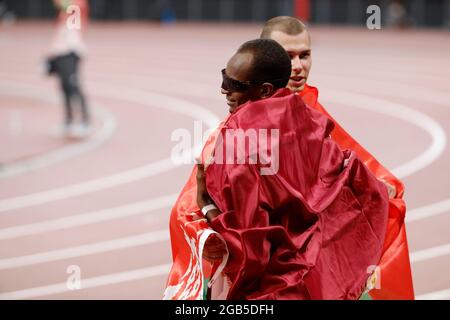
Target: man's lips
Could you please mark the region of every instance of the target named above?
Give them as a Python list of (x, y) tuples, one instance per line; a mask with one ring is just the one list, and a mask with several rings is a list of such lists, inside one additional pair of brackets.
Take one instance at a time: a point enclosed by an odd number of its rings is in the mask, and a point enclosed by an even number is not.
[(236, 102), (231, 100), (226, 99), (228, 100), (226, 100), (228, 106), (233, 107), (235, 106)]
[(290, 77), (290, 81), (291, 80), (295, 82), (300, 82), (304, 80), (305, 78), (301, 76), (292, 76), (294, 77)]
[(231, 100), (226, 99), (228, 100), (226, 100), (228, 107), (229, 105), (229, 112), (231, 113), (236, 107), (236, 102)]

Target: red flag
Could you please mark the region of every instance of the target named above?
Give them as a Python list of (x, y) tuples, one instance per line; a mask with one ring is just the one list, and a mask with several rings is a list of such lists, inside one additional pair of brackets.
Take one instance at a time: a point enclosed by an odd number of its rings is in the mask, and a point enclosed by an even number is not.
[(377, 268), (374, 271), (374, 276), (373, 280), (376, 287), (369, 292), (372, 299), (396, 299), (407, 300), (414, 299), (414, 294), (405, 224), (405, 219), (406, 207), (403, 199), (404, 189), (403, 183), (384, 167), (334, 120), (325, 109), (318, 101), (318, 91), (316, 88), (306, 85), (304, 90), (300, 94), (306, 104), (326, 115), (330, 119), (334, 122), (335, 127), (331, 135), (333, 140), (337, 142), (342, 149), (349, 149), (355, 151), (372, 173), (380, 180), (387, 182), (395, 188), (395, 195), (389, 200), (389, 214), (388, 225), (384, 243), (382, 256)]
[[(384, 184), (374, 177), (352, 151), (341, 151), (338, 145), (329, 138), (333, 125), (331, 121), (317, 111), (305, 106), (302, 99), (287, 89), (282, 89), (270, 98), (244, 104), (231, 115), (222, 129), (221, 136), (227, 149), (234, 149), (232, 155), (239, 157), (228, 163), (216, 162), (209, 165), (206, 170), (206, 180), (208, 192), (222, 213), (210, 223), (212, 228), (223, 236), (231, 253), (224, 273), (231, 281), (231, 287), (226, 299), (358, 299), (364, 291), (372, 266), (377, 264), (381, 256), (388, 215), (388, 196)], [(248, 148), (235, 142), (232, 132), (250, 134), (256, 132), (260, 136), (256, 148)], [(255, 163), (255, 152), (259, 157), (269, 155), (272, 172), (263, 174), (267, 161)], [(271, 136), (270, 142), (262, 138), (264, 133)], [(216, 154), (221, 146), (216, 144)], [(266, 131), (278, 133), (273, 135)]]
[[(202, 249), (207, 239), (214, 231), (209, 227), (200, 210), (196, 202), (197, 190), (196, 178), (197, 168), (195, 166), (185, 186), (181, 192), (172, 210), (170, 218), (170, 231), (172, 248), (173, 264), (167, 282), (166, 289), (164, 293), (164, 299), (179, 300), (198, 300), (205, 299), (205, 288), (206, 284), (205, 279), (209, 278), (214, 274), (219, 275), (224, 266), (227, 261), (227, 257), (223, 258), (222, 264), (213, 270), (213, 266), (208, 262), (202, 259)], [(216, 137), (223, 123), (219, 127), (208, 139), (202, 152), (202, 162), (204, 163), (211, 156), (215, 143)], [(210, 278), (210, 285), (213, 281)]]
[[(404, 189), (403, 184), (387, 170), (371, 155), (361, 146), (332, 118), (318, 101), (318, 90), (307, 85), (301, 95), (304, 101), (310, 106), (329, 117), (335, 123), (335, 128), (331, 134), (333, 140), (337, 142), (342, 149), (348, 148), (354, 150), (374, 174), (380, 179), (384, 179), (396, 188), (396, 196), (389, 200), (389, 219), (381, 258), (374, 274), (378, 276), (374, 281), (382, 286), (370, 291), (370, 296), (375, 299), (414, 299), (414, 296), (404, 221), (405, 211), (405, 205), (402, 198)], [(200, 288), (206, 284), (198, 271), (192, 276), (192, 265), (202, 266), (197, 248), (200, 248), (200, 235), (206, 230), (210, 230), (205, 220), (192, 221), (195, 216), (199, 217), (200, 213), (196, 203), (196, 169), (195, 167), (185, 187), (181, 193), (172, 211), (170, 223), (173, 257), (173, 266), (168, 279), (165, 299), (200, 299), (204, 297)], [(215, 140), (215, 135), (208, 142), (203, 151), (204, 159), (211, 155)], [(203, 277), (207, 277), (211, 272), (211, 266), (204, 263)], [(185, 229), (189, 232), (190, 236), (186, 236)], [(191, 284), (197, 282), (196, 286)]]

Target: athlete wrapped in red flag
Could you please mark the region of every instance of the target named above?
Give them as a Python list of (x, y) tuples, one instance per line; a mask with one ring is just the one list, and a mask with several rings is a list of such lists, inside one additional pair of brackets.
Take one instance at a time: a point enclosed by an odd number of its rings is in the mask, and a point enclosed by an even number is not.
[[(380, 259), (387, 222), (388, 198), (386, 187), (372, 175), (354, 153), (341, 151), (338, 145), (330, 139), (329, 135), (333, 127), (332, 122), (319, 113), (305, 106), (301, 98), (282, 88), (271, 98), (243, 105), (229, 118), (222, 129), (223, 137), (230, 130), (270, 130), (279, 129), (279, 143), (267, 143), (272, 162), (279, 151), (278, 171), (272, 175), (261, 175), (261, 164), (249, 164), (252, 154), (246, 154), (245, 164), (210, 164), (206, 170), (206, 181), (208, 192), (222, 213), (211, 223), (212, 228), (223, 236), (230, 252), (230, 257), (224, 272), (230, 280), (231, 286), (227, 299), (358, 299), (365, 288), (367, 279)], [(258, 143), (258, 150), (267, 146)], [(236, 145), (234, 154), (241, 152)]]
[(388, 170), (380, 164), (378, 160), (366, 150), (350, 135), (338, 124), (318, 101), (318, 90), (314, 87), (306, 85), (304, 90), (300, 94), (306, 104), (325, 115), (332, 120), (335, 125), (334, 129), (331, 134), (332, 139), (343, 149), (353, 150), (375, 176), (380, 180), (385, 182), (389, 187), (390, 198), (389, 201), (389, 216), (387, 229), (381, 258), (377, 265), (374, 275), (373, 282), (369, 289), (368, 298), (379, 299), (414, 299), (414, 294), (406, 233), (405, 222), (406, 205), (403, 199), (404, 191), (404, 184)]
[(388, 188), (390, 197), (389, 220), (382, 257), (375, 270), (369, 290), (363, 298), (382, 299), (414, 299), (414, 293), (405, 224), (406, 205), (403, 199), (404, 191), (404, 184), (388, 170), (381, 165), (379, 161), (364, 148), (338, 124), (318, 101), (318, 89), (307, 85), (307, 81), (312, 64), (311, 37), (307, 28), (301, 21), (293, 17), (285, 16), (281, 16), (270, 19), (266, 22), (261, 33), (261, 38), (268, 38), (276, 41), (289, 53), (292, 63), (292, 74), (287, 87), (301, 96), (306, 104), (325, 115), (336, 125), (331, 134), (332, 138), (343, 150), (347, 149), (355, 151), (358, 156), (378, 179), (384, 182)]
[[(302, 99), (286, 90), (279, 91), (276, 97), (268, 99), (276, 88), (285, 87), (290, 73), (290, 62), (284, 50), (278, 51), (285, 55), (287, 75), (283, 84), (276, 81), (263, 82), (253, 79), (258, 65), (265, 65), (277, 60), (269, 55), (273, 47), (261, 55), (254, 52), (263, 50), (260, 46), (276, 44), (277, 50), (282, 48), (272, 40), (260, 40), (247, 47), (243, 46), (231, 60), (223, 74), (229, 85), (222, 87), (232, 114), (220, 131), (231, 129), (279, 129), (279, 166), (273, 175), (264, 177), (255, 173), (261, 168), (254, 164), (211, 164), (206, 171), (208, 190), (222, 212), (211, 224), (226, 240), (231, 254), (225, 272), (231, 281), (227, 298), (265, 299), (269, 298), (310, 299), (357, 299), (362, 293), (372, 266), (379, 261), (386, 225), (388, 197), (385, 186), (377, 180), (351, 152), (342, 152), (329, 136), (333, 126), (331, 121), (304, 105)], [(201, 298), (204, 274), (201, 263), (203, 244), (210, 233), (204, 220), (199, 220), (199, 206), (192, 205), (196, 187), (192, 181), (187, 184), (171, 215), (172, 246), (174, 250), (174, 265), (170, 274), (164, 298), (174, 299)], [(185, 255), (187, 242), (192, 252), (189, 262)], [(183, 231), (185, 241), (175, 235), (177, 227)], [(265, 69), (265, 77), (281, 67)], [(266, 154), (273, 156), (274, 149), (270, 147)], [(266, 99), (254, 102), (241, 106), (244, 102)], [(267, 58), (263, 64), (260, 57)]]

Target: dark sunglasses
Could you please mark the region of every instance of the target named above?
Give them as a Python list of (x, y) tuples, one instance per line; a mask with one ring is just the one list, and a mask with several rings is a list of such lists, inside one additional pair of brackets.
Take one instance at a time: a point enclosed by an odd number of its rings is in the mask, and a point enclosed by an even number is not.
[(221, 87), (223, 89), (230, 92), (245, 92), (252, 85), (267, 82), (265, 81), (248, 81), (242, 82), (238, 80), (231, 78), (227, 75), (225, 71), (227, 69), (223, 69), (221, 70), (222, 74), (222, 79), (223, 79)]
[(230, 92), (244, 92), (248, 90), (251, 85), (266, 83), (272, 83), (284, 80), (285, 79), (266, 80), (251, 80), (243, 82), (229, 77), (225, 72), (226, 68), (221, 70), (222, 75), (222, 79), (223, 79), (221, 87), (223, 89)]

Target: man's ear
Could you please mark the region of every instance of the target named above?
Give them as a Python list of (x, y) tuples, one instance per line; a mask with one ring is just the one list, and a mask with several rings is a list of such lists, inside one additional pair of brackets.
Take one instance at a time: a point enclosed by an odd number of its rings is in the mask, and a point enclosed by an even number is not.
[(264, 99), (269, 97), (273, 94), (275, 90), (273, 84), (269, 83), (263, 83), (260, 88), (260, 92), (259, 94), (261, 99)]

